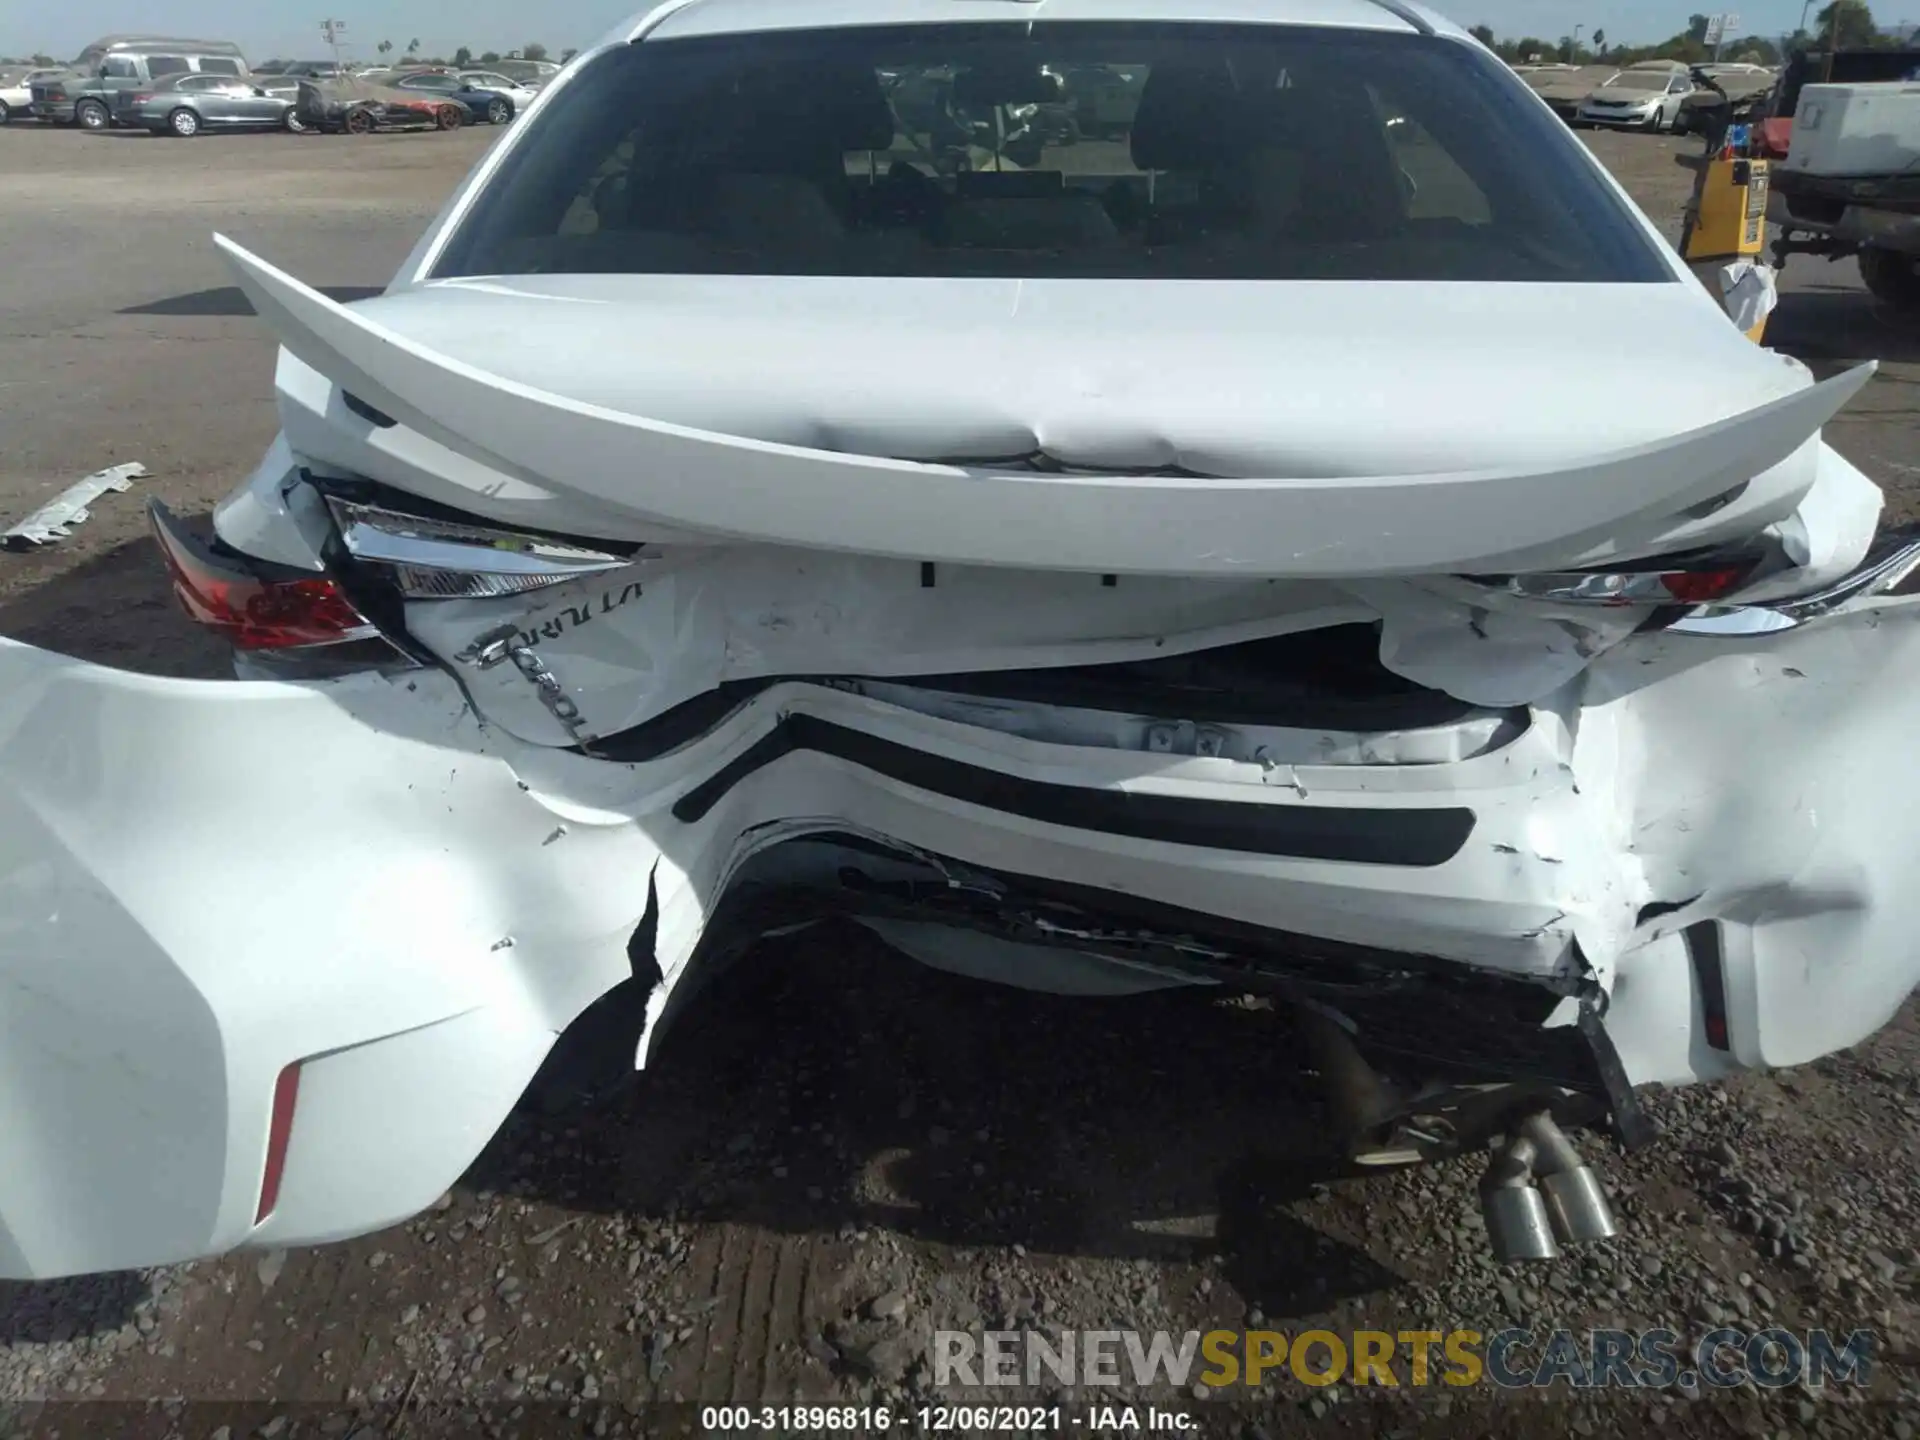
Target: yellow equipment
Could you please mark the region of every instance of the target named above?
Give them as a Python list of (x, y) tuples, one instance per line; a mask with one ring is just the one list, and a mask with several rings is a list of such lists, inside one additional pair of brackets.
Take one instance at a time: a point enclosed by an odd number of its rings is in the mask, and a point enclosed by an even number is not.
[[(1688, 208), (1681, 246), (1683, 257), (1723, 304), (1728, 301), (1713, 278), (1729, 262), (1752, 259), (1758, 265), (1764, 246), (1769, 177), (1767, 160), (1719, 156), (1707, 160), (1698, 173), (1693, 199)], [(1762, 342), (1766, 323), (1764, 312), (1758, 324), (1744, 332), (1758, 344)]]
[(1768, 161), (1742, 158), (1713, 158), (1706, 163), (1697, 182), (1691, 219), (1684, 247), (1684, 256), (1689, 262), (1716, 259), (1733, 259), (1760, 254), (1764, 247), (1768, 186)]

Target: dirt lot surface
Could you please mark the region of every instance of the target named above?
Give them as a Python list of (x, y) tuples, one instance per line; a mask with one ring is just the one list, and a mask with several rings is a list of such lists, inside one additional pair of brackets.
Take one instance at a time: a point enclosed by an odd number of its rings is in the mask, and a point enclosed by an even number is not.
[[(1042, 999), (920, 971), (850, 934), (773, 943), (676, 1030), (647, 1074), (622, 1073), (623, 1014), (568, 1043), (469, 1175), (434, 1209), (396, 1230), (315, 1251), (252, 1253), (152, 1273), (0, 1288), (0, 1401), (31, 1402), (0, 1421), (70, 1435), (637, 1434), (699, 1429), (698, 1403), (830, 1398), (911, 1409), (936, 1398), (928, 1349), (933, 1328), (1383, 1330), (1621, 1325), (1697, 1334), (1718, 1324), (1877, 1331), (1880, 1358), (1870, 1391), (1686, 1387), (1640, 1396), (1507, 1395), (1429, 1386), (1311, 1388), (1280, 1372), (1266, 1391), (995, 1392), (1061, 1406), (1060, 1430), (1101, 1431), (1090, 1404), (1155, 1401), (1209, 1436), (1437, 1434), (1912, 1435), (1920, 1276), (1920, 1030), (1910, 1013), (1857, 1053), (1724, 1088), (1650, 1097), (1665, 1137), (1631, 1157), (1585, 1140), (1620, 1204), (1622, 1238), (1557, 1264), (1513, 1273), (1491, 1264), (1473, 1196), (1480, 1161), (1345, 1179), (1320, 1152), (1321, 1100), (1296, 1067), (1297, 1037), (1272, 1010), (1238, 1001)], [(208, 237), (220, 230), (336, 295), (380, 287), (490, 136), (484, 131), (352, 141), (268, 136), (178, 142), (14, 128), (0, 132), (0, 510), (15, 519), (85, 472), (136, 459), (151, 472), (133, 495), (109, 496), (67, 544), (0, 558), (0, 632), (137, 669), (217, 676), (222, 659), (174, 613), (139, 519), (142, 494), (199, 515), (251, 468), (273, 434), (270, 345), (225, 276)], [(1912, 419), (1920, 335), (1880, 315), (1848, 266), (1795, 260), (1770, 339), (1824, 369), (1860, 357), (1891, 362), (1829, 435), (1892, 494), (1899, 515), (1920, 514), (1920, 447)], [(1686, 141), (1602, 134), (1589, 142), (1671, 235), (1690, 185)]]

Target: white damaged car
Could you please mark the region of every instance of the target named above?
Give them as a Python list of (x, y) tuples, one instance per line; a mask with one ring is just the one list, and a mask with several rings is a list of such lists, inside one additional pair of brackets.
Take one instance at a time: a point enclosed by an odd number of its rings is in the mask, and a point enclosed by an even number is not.
[[(1882, 1026), (1920, 975), (1920, 810), (1907, 761), (1920, 720), (1920, 548), (1880, 527), (1881, 493), (1820, 437), (1868, 372), (1825, 379), (1746, 340), (1552, 112), (1465, 32), (1399, 0), (675, 0), (580, 57), (464, 182), (384, 295), (345, 307), (231, 243), (223, 249), (282, 350), (276, 380), (283, 435), (200, 540), (156, 506), (154, 528), (186, 610), (237, 648), (240, 680), (197, 683), (127, 674), (0, 640), (0, 1276), (47, 1277), (350, 1236), (428, 1206), (480, 1151), (569, 1023), (622, 984), (650, 994), (637, 1059), (743, 938), (850, 916), (920, 962), (1033, 988), (1098, 995), (1195, 985), (1270, 993), (1296, 1014), (1360, 1160), (1494, 1146), (1486, 1196), (1496, 1247), (1517, 1259), (1613, 1229), (1562, 1124), (1600, 1122), (1644, 1140), (1634, 1087), (1813, 1060)], [(1138, 77), (1124, 135), (1002, 147), (1013, 109), (1074, 106), (1073, 76)]]

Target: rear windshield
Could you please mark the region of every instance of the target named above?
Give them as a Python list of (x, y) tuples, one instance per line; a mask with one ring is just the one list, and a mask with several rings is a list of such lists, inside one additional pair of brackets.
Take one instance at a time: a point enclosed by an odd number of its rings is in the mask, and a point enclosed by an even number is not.
[(581, 272), (1146, 278), (1664, 282), (1674, 275), (1573, 138), (1494, 60), (1471, 46), (1435, 37), (1314, 27), (1058, 23), (836, 29), (646, 42), (600, 54), (572, 78), (508, 156), (444, 251), (438, 276)]

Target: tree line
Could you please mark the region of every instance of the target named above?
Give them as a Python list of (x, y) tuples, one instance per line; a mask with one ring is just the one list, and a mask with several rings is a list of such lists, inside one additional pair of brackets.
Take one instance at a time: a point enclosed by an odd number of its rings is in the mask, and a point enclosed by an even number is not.
[[(477, 55), (469, 46), (460, 46), (447, 59), (435, 56), (422, 59), (418, 55), (420, 40), (414, 39), (405, 48), (404, 63), (435, 65), (449, 65), (456, 68), (496, 64), (503, 60), (548, 61), (554, 58), (547, 47), (536, 42), (505, 53), (487, 49)], [(391, 40), (383, 40), (375, 48), (384, 62), (396, 47)], [(578, 53), (577, 49), (570, 48), (560, 52), (558, 63), (567, 63)]]
[[(1711, 17), (1700, 13), (1690, 15), (1686, 29), (1654, 45), (1608, 45), (1604, 29), (1596, 28), (1590, 37), (1551, 40), (1530, 36), (1501, 40), (1487, 24), (1472, 26), (1470, 31), (1485, 45), (1510, 62), (1610, 63), (1625, 66), (1645, 60), (1670, 59), (1688, 63), (1703, 63), (1714, 59), (1714, 48), (1705, 41)], [(1864, 0), (1832, 0), (1815, 15), (1815, 29), (1798, 29), (1784, 38), (1750, 35), (1726, 38), (1720, 48), (1722, 61), (1779, 65), (1787, 55), (1803, 50), (1878, 48), (1900, 48), (1912, 42), (1881, 30)]]

